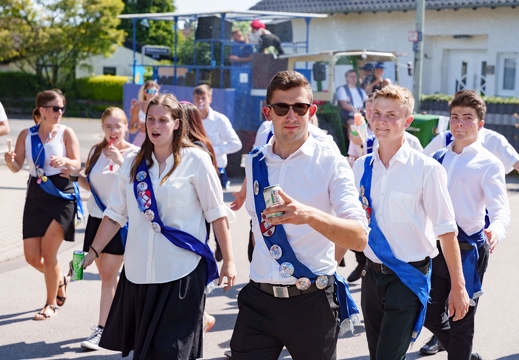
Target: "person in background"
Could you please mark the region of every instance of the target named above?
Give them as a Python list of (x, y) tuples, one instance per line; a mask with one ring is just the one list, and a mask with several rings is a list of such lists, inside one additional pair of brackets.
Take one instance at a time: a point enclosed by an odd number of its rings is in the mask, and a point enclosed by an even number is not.
[[(228, 291), (234, 284), (236, 275), (227, 216), (228, 212), (223, 200), (223, 194), (209, 154), (192, 143), (187, 136), (187, 122), (182, 108), (173, 94), (160, 94), (150, 101), (146, 114), (146, 138), (137, 154), (128, 156), (122, 166), (109, 196), (107, 208), (90, 250), (84, 257), (84, 267), (88, 267), (119, 230), (128, 221), (128, 234), (124, 257), (124, 266), (100, 343), (101, 347), (122, 352), (124, 358), (132, 351), (135, 359), (195, 359), (203, 356), (203, 315), (205, 303), (204, 289), (216, 280)], [(220, 243), (223, 255), (223, 264), (219, 276), (216, 262), (207, 242), (208, 237), (206, 221), (211, 223)]]
[(132, 134), (136, 134), (133, 140), (133, 144), (140, 147), (144, 141), (145, 137), (145, 115), (147, 106), (150, 100), (158, 94), (160, 90), (158, 83), (153, 80), (148, 80), (141, 87), (138, 94), (138, 100), (134, 99), (132, 101), (130, 111), (131, 116), (130, 121), (129, 132)]
[[(180, 105), (182, 106), (188, 125), (188, 137), (193, 143), (206, 151), (211, 157), (212, 162), (216, 172), (218, 173), (218, 169), (216, 163), (216, 156), (212, 146), (205, 132), (200, 113), (195, 105), (186, 101), (180, 101)], [(208, 332), (214, 325), (216, 321), (215, 317), (204, 311), (204, 317), (203, 321), (204, 327), (204, 332)], [(210, 233), (210, 224), (206, 221), (207, 232)]]
[(346, 83), (336, 89), (336, 98), (341, 109), (341, 122), (342, 122), (345, 139), (349, 139), (351, 125), (353, 125), (355, 113), (363, 111), (364, 107), (364, 103), (367, 97), (366, 92), (359, 86), (357, 86), (357, 75), (354, 69), (350, 69), (345, 74)]
[(244, 37), (242, 32), (238, 29), (232, 31), (232, 38), (234, 43), (231, 50), (231, 53), (229, 57), (229, 61), (235, 66), (244, 66), (248, 64), (252, 59), (253, 49), (251, 45), (247, 44)]
[(373, 76), (371, 82), (363, 84), (364, 89), (369, 97), (371, 95), (376, 91), (381, 90), (383, 87), (391, 84), (391, 80), (388, 78), (383, 78), (384, 72), (384, 65), (382, 62), (378, 62), (374, 65)]
[(364, 208), (369, 218), (370, 228), (368, 245), (364, 251), (368, 261), (367, 271), (362, 281), (361, 300), (370, 359), (404, 359), (409, 346), (419, 335), (424, 323), (431, 286), (430, 281), (430, 260), (438, 254), (436, 239), (440, 240), (442, 250), (447, 263), (452, 287), (448, 303), (449, 311), (454, 317), (454, 322), (462, 319), (468, 311), (469, 302), (462, 270), (460, 252), (456, 236), (457, 228), (452, 204), (447, 187), (447, 177), (444, 169), (438, 162), (411, 148), (404, 136), (405, 129), (410, 126), (413, 119), (414, 98), (408, 89), (395, 85), (389, 85), (375, 93), (373, 99), (372, 129), (380, 144), (372, 153), (357, 160), (353, 167), (357, 187)]
[(10, 131), (10, 129), (7, 115), (6, 114), (5, 110), (1, 102), (0, 103), (0, 136), (8, 134)]
[(279, 37), (267, 30), (265, 23), (259, 20), (252, 20), (251, 23), (251, 32), (249, 35), (249, 43), (253, 45), (259, 45), (258, 49), (258, 53), (263, 53), (270, 47), (274, 48), (278, 55), (283, 55), (284, 53)]
[[(104, 135), (103, 141), (93, 146), (87, 158), (84, 175), (80, 174), (78, 178), (79, 185), (86, 190), (91, 192), (92, 196), (88, 200), (87, 207), (89, 215), (85, 231), (83, 249), (84, 253), (89, 251), (103, 217), (103, 213), (107, 205), (112, 186), (115, 182), (120, 168), (126, 157), (137, 152), (140, 148), (125, 141), (128, 129), (128, 121), (126, 115), (122, 109), (115, 107), (109, 107), (103, 113), (101, 119), (101, 125)], [(101, 294), (98, 324), (93, 327), (93, 332), (85, 341), (81, 342), (81, 347), (91, 350), (100, 350), (99, 343), (116, 289), (118, 280), (118, 275), (123, 261), (124, 245), (126, 241), (127, 227), (119, 230), (95, 260), (101, 281)], [(64, 176), (71, 176), (67, 168), (62, 171)]]
[(361, 83), (361, 87), (365, 90), (365, 88), (366, 84), (370, 84), (374, 79), (374, 77), (373, 72), (374, 68), (373, 64), (369, 63), (365, 63), (361, 68), (362, 71), (364, 76), (360, 79)]
[(36, 126), (21, 131), (17, 139), (14, 151), (6, 153), (4, 157), (9, 169), (16, 174), (21, 170), (26, 159), (29, 166), (30, 174), (23, 216), (23, 243), (25, 259), (32, 266), (44, 275), (47, 295), (44, 307), (34, 316), (34, 320), (44, 320), (56, 315), (58, 306), (64, 306), (67, 296), (66, 289), (69, 278), (60, 272), (57, 256), (58, 249), (63, 241), (74, 241), (75, 229), (75, 219), (77, 212), (81, 212), (82, 208), (77, 184), (60, 175), (62, 167), (81, 168), (79, 141), (72, 129), (60, 123), (65, 110), (65, 98), (61, 93), (54, 90), (48, 90), (39, 93), (36, 98), (36, 106), (32, 113)]

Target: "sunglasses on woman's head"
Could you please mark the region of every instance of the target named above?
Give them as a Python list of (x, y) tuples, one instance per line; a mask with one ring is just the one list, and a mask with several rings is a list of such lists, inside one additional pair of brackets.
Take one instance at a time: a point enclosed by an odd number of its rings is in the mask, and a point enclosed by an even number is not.
[(53, 111), (57, 113), (57, 111), (58, 113), (61, 109), (62, 113), (66, 113), (65, 112), (66, 107), (53, 106), (49, 105), (47, 106), (41, 106), (44, 108), (52, 108)]
[(157, 89), (149, 88), (145, 90), (146, 93), (151, 94), (152, 94), (152, 95), (157, 93)]
[(289, 111), (289, 110), (291, 106), (294, 112), (297, 116), (303, 116), (307, 113), (309, 108), (310, 108), (311, 104), (307, 103), (297, 103), (293, 104), (281, 103), (277, 103), (268, 105), (278, 116), (285, 116)]

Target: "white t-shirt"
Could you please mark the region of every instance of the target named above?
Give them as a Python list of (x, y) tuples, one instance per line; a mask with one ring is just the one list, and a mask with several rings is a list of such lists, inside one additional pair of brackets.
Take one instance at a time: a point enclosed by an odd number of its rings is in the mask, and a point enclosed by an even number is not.
[[(105, 156), (104, 152), (102, 151), (97, 161), (91, 169), (89, 176), (91, 188), (95, 189), (96, 194), (104, 205), (107, 206), (108, 201), (113, 184), (115, 183), (120, 166), (116, 164)], [(92, 217), (101, 218), (103, 217), (103, 213), (97, 205), (92, 195), (88, 200), (87, 205), (88, 212)], [(139, 146), (131, 145), (122, 155), (124, 160), (129, 154), (134, 154), (139, 151)], [(92, 155), (93, 149), (89, 155), (89, 159)], [(112, 170), (110, 170), (110, 165), (112, 165)]]
[[(347, 96), (346, 89), (345, 91), (344, 86), (340, 86), (337, 91), (336, 96), (337, 100), (340, 101), (345, 100), (347, 101), (357, 109), (361, 109), (364, 108), (364, 102), (367, 96), (365, 91), (361, 88), (353, 87), (355, 88), (349, 88), (351, 93), (351, 99)], [(359, 93), (359, 88), (362, 95), (362, 98)]]
[(242, 148), (242, 144), (229, 119), (224, 115), (209, 108), (208, 117), (202, 120), (202, 123), (216, 155), (216, 163), (219, 168), (225, 168), (227, 165), (227, 154), (231, 154), (237, 152)]

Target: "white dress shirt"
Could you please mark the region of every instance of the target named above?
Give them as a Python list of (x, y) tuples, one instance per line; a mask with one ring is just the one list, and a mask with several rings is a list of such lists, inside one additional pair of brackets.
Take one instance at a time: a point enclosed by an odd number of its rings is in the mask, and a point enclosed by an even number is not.
[[(273, 153), (272, 148), (275, 138), (271, 139), (258, 156), (264, 156), (268, 170), (268, 177), (270, 185), (278, 184), (289, 196), (306, 205), (314, 207), (330, 214), (336, 214), (337, 217), (359, 220), (368, 232), (367, 221), (355, 188), (352, 171), (347, 162), (346, 158), (339, 154), (331, 147), (309, 136), (303, 145), (286, 159), (282, 159)], [(307, 225), (299, 225), (285, 224), (284, 228), (288, 239), (298, 259), (317, 275), (329, 275), (334, 273), (336, 269), (334, 243)], [(252, 163), (252, 155), (247, 155), (246, 162), (247, 195), (245, 205), (252, 219), (252, 226), (256, 243), (250, 269), (250, 278), (254, 281), (262, 283), (283, 284), (294, 284), (297, 278), (293, 277), (286, 278), (280, 275), (278, 262), (271, 257), (259, 227), (255, 207), (253, 186)]]
[(204, 118), (202, 122), (207, 135), (213, 147), (216, 157), (216, 163), (219, 168), (225, 168), (227, 165), (227, 154), (231, 154), (237, 152), (242, 148), (242, 144), (230, 121), (226, 116), (209, 108), (208, 118)]
[[(105, 215), (116, 221), (123, 227), (129, 218), (128, 235), (124, 257), (126, 275), (129, 281), (139, 284), (150, 283), (164, 283), (180, 279), (193, 271), (200, 261), (201, 257), (193, 252), (176, 247), (163, 234), (154, 232), (150, 222), (139, 209), (134, 193), (133, 182), (129, 179), (131, 167), (136, 155), (132, 154), (127, 157), (120, 170), (117, 179), (111, 191)], [(149, 169), (149, 173), (161, 219), (165, 225), (179, 229), (192, 235), (202, 242), (206, 240), (206, 230), (205, 221), (212, 222), (227, 215), (227, 208), (224, 203), (222, 189), (209, 155), (202, 149), (192, 147), (181, 149), (181, 162), (164, 184), (160, 185), (161, 180), (173, 166), (174, 160), (172, 154), (166, 161), (166, 166), (160, 177), (158, 173), (158, 163), (153, 155), (154, 166)]]
[(4, 122), (4, 121), (8, 120), (5, 110), (1, 102), (0, 104), (0, 122)]
[(464, 148), (459, 155), (452, 151), (453, 142), (449, 145), (442, 163), (448, 174), (448, 188), (454, 207), (456, 222), (467, 235), (471, 235), (484, 228), (485, 222), (485, 207), (488, 211), (490, 220), (489, 229), (495, 230), (498, 236), (499, 241), (505, 238), (510, 220), (510, 213), (506, 190), (504, 167), (498, 159), (482, 146), (479, 141)]
[[(103, 151), (101, 151), (99, 158), (91, 169), (89, 176), (91, 182), (90, 187), (94, 189), (96, 194), (104, 205), (107, 206), (108, 201), (112, 187), (116, 180), (120, 168), (121, 167), (106, 157)], [(87, 203), (88, 212), (90, 216), (103, 219), (103, 211), (98, 206), (93, 196), (90, 196)], [(121, 154), (125, 160), (128, 155), (133, 154), (139, 151), (139, 146), (132, 145)], [(89, 155), (89, 159), (93, 153), (93, 148)], [(110, 170), (110, 165), (112, 166), (112, 170)]]
[[(397, 259), (406, 262), (422, 261), (427, 256), (433, 257), (437, 255), (436, 240), (439, 235), (457, 231), (453, 208), (447, 187), (447, 175), (442, 166), (435, 160), (411, 148), (409, 143), (405, 142), (389, 162), (389, 167), (386, 169), (379, 157), (378, 150), (373, 153), (373, 168), (371, 190), (372, 211), (375, 215), (378, 226), (386, 238), (393, 253)], [(360, 181), (364, 172), (364, 162), (367, 157), (363, 156), (355, 162), (353, 168), (357, 188), (360, 189)], [(368, 244), (364, 251), (365, 255), (371, 260), (377, 263), (381, 263)]]
[[(484, 148), (488, 150), (501, 161), (507, 174), (512, 171), (515, 163), (519, 161), (519, 155), (512, 145), (508, 141), (504, 136), (492, 130), (487, 129), (483, 127), (479, 130), (478, 139), (482, 144)], [(450, 131), (446, 131), (441, 133), (434, 138), (426, 147), (423, 152), (427, 155), (431, 155), (438, 150), (447, 147), (446, 138)]]

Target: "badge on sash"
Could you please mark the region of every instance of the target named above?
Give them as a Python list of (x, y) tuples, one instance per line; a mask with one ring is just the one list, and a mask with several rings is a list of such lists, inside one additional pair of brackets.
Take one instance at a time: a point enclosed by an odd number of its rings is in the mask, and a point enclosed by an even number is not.
[(161, 232), (161, 228), (159, 224), (156, 222), (152, 222), (152, 228), (156, 233), (160, 233)]
[(272, 245), (272, 246), (270, 249), (270, 255), (273, 259), (277, 260), (281, 258), (282, 254), (282, 250), (280, 246), (276, 245)]
[(147, 191), (141, 192), (139, 194), (139, 202), (141, 207), (145, 209), (148, 209), (151, 205), (151, 195), (150, 190), (145, 190)]
[(253, 186), (254, 194), (257, 195), (258, 195), (259, 191), (259, 184), (257, 180), (255, 180)]
[(369, 202), (366, 196), (365, 195), (365, 188), (362, 184), (362, 186), (360, 186), (360, 195), (361, 199), (362, 207), (364, 209), (368, 222), (368, 226), (371, 218), (372, 210), (369, 206)]
[(144, 192), (148, 187), (147, 183), (143, 182), (139, 182), (137, 185), (137, 188), (138, 192)]
[(145, 171), (141, 171), (137, 173), (136, 176), (137, 181), (144, 181), (146, 179), (147, 175)]
[(275, 232), (276, 227), (269, 222), (265, 221), (265, 219), (263, 218), (260, 224), (260, 229), (264, 237), (271, 237)]
[(298, 279), (297, 278), (296, 284), (295, 284), (297, 288), (298, 289), (303, 291), (309, 289), (311, 285), (311, 281), (307, 278), (306, 277), (302, 277)]
[(324, 275), (319, 275), (316, 279), (315, 283), (317, 288), (320, 289), (325, 289), (328, 284), (328, 276)]
[(284, 262), (280, 265), (279, 269), (280, 273), (283, 277), (287, 278), (293, 275), (294, 271), (294, 265), (289, 262)]
[(145, 211), (144, 214), (147, 220), (151, 221), (149, 222), (153, 221), (155, 216), (154, 212), (150, 209), (149, 209)]

